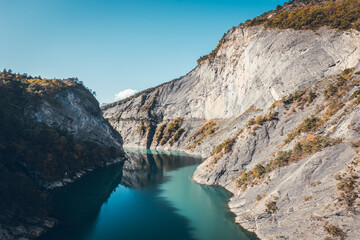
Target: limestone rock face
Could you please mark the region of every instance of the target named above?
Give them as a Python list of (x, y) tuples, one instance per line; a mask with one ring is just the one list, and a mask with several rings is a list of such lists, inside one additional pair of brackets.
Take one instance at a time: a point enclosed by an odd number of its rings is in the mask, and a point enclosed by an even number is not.
[[(194, 173), (193, 179), (202, 184), (223, 186), (234, 194), (228, 206), (236, 215), (236, 221), (243, 227), (254, 232), (262, 239), (323, 239), (330, 235), (326, 229), (332, 225), (339, 227), (351, 240), (359, 236), (359, 199), (349, 201), (341, 187), (347, 176), (359, 174), (356, 164), (359, 160), (359, 124), (360, 108), (355, 99), (358, 95), (360, 74), (360, 34), (357, 30), (339, 31), (323, 27), (316, 31), (308, 30), (294, 30), (266, 29), (262, 26), (247, 27), (241, 25), (232, 29), (226, 34), (219, 50), (214, 58), (202, 61), (198, 66), (184, 77), (156, 87), (121, 102), (104, 107), (103, 115), (124, 138), (124, 146), (145, 148), (180, 150), (207, 158)], [(308, 152), (295, 161), (268, 172), (263, 177), (248, 183), (245, 189), (238, 184), (243, 172), (249, 172), (258, 164), (265, 166), (277, 157), (280, 151), (293, 150), (298, 142), (311, 140), (315, 135), (338, 141), (326, 147)], [(306, 118), (316, 119), (316, 127), (300, 132), (287, 142), (288, 134), (295, 132)], [(258, 116), (269, 116), (273, 112), (277, 116), (261, 120)], [(273, 201), (274, 207), (271, 211), (267, 209)], [(357, 179), (354, 184), (355, 193), (358, 188)], [(255, 123), (249, 124), (251, 117)], [(338, 177), (339, 173), (344, 174), (342, 178)]]
[[(325, 28), (315, 31), (304, 31), (269, 29), (265, 29), (261, 26), (247, 28), (240, 26), (229, 31), (215, 59), (211, 61), (205, 61), (184, 77), (176, 81), (164, 85), (145, 95), (147, 101), (157, 93), (151, 111), (151, 115), (158, 118), (170, 118), (181, 117), (187, 119), (208, 119), (237, 117), (252, 105), (258, 108), (265, 108), (270, 106), (274, 100), (278, 100), (283, 96), (301, 88), (308, 87), (321, 78), (329, 76), (357, 64), (360, 52), (359, 46), (360, 40), (360, 33), (356, 31), (342, 32)], [(124, 119), (144, 115), (138, 113), (138, 107), (142, 102), (142, 95), (118, 106), (107, 108), (104, 112), (105, 117), (110, 118), (115, 116)]]
[[(103, 108), (103, 115), (118, 132), (123, 136), (125, 146), (134, 147), (163, 148), (152, 141), (153, 134), (160, 123), (166, 120), (181, 117), (186, 125), (185, 133), (196, 131), (197, 125), (207, 122), (203, 120), (234, 118), (238, 117), (252, 106), (256, 109), (267, 109), (273, 102), (290, 93), (311, 86), (319, 80), (356, 65), (360, 55), (360, 33), (353, 30), (345, 32), (322, 28), (315, 32), (310, 30), (305, 31), (266, 29), (262, 26), (246, 27), (241, 25), (229, 31), (216, 57), (210, 61), (204, 61), (186, 76), (153, 89), (118, 105)], [(165, 148), (186, 149), (185, 139), (181, 139), (172, 146), (164, 146)], [(211, 149), (203, 150), (201, 146), (195, 152), (207, 157)], [(139, 131), (142, 124), (149, 129), (143, 132)]]
[(92, 94), (82, 87), (78, 86), (79, 87), (69, 88), (59, 92), (50, 98), (45, 99), (38, 105), (28, 110), (31, 115), (39, 122), (44, 123), (49, 126), (59, 127), (74, 135), (78, 140), (92, 141), (107, 146), (112, 146), (122, 150), (122, 139), (120, 134), (113, 129), (110, 125), (103, 117), (97, 101)]
[[(278, 118), (259, 125), (244, 128), (243, 132), (237, 137), (231, 152), (223, 154), (219, 160), (214, 156), (209, 157), (198, 167), (193, 176), (194, 180), (202, 184), (223, 186), (234, 194), (229, 203), (230, 208), (236, 215), (236, 220), (242, 227), (255, 232), (262, 239), (323, 239), (328, 236), (324, 228), (330, 224), (338, 226), (345, 232), (350, 239), (355, 239), (359, 234), (358, 224), (360, 220), (359, 209), (360, 198), (356, 198), (353, 204), (354, 210), (349, 211), (349, 207), (344, 203), (345, 199), (341, 196), (344, 192), (340, 186), (342, 180), (337, 179), (337, 175), (348, 174), (359, 176), (360, 170), (358, 163), (360, 159), (359, 148), (353, 144), (359, 140), (358, 126), (360, 113), (360, 105), (353, 106), (349, 103), (316, 131), (312, 133), (316, 136), (327, 136), (334, 139), (342, 139), (342, 143), (326, 148), (299, 161), (276, 169), (258, 181), (255, 177), (244, 190), (238, 185), (238, 181), (243, 177), (243, 173), (252, 171), (258, 163), (265, 166), (281, 151), (294, 150), (295, 143), (304, 139), (308, 134), (304, 133), (297, 139), (288, 144), (284, 144), (287, 134), (293, 132), (307, 117), (316, 115), (318, 106), (324, 105), (323, 99), (319, 99), (302, 110), (289, 108), (281, 104), (276, 109), (278, 113)], [(270, 202), (276, 202), (277, 211), (268, 214), (266, 205)], [(360, 185), (358, 181), (354, 182), (354, 192), (358, 191)]]

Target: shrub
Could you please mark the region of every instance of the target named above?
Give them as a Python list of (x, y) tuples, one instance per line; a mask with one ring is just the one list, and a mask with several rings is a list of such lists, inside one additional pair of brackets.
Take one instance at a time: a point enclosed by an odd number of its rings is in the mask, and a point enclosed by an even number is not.
[(332, 145), (333, 142), (337, 142), (335, 141), (332, 142), (327, 136), (318, 136), (314, 137), (313, 135), (309, 135), (305, 141), (302, 141), (298, 143), (301, 145), (301, 152), (299, 152), (299, 155), (296, 155), (294, 156), (298, 158), (305, 154), (306, 155), (314, 154), (314, 153), (318, 152), (327, 147)]
[(254, 173), (256, 173), (256, 177), (260, 178), (264, 173), (265, 175), (266, 170), (265, 172), (265, 166), (264, 168), (261, 164), (257, 164), (254, 169)]
[(280, 151), (275, 159), (271, 161), (265, 166), (266, 172), (270, 172), (278, 168), (285, 166), (289, 164), (290, 157), (292, 156), (292, 150), (288, 150), (290, 151)]
[(273, 200), (269, 201), (265, 204), (266, 209), (264, 210), (268, 213), (273, 213), (277, 211), (278, 209), (277, 204), (276, 206), (277, 202), (275, 201), (271, 201)]
[(350, 75), (354, 72), (354, 68), (346, 68), (348, 69), (344, 69), (344, 71), (342, 73), (343, 77), (345, 75)]
[(309, 104), (315, 100), (317, 96), (316, 93), (314, 93), (311, 89), (308, 94), (308, 99), (307, 100), (309, 101), (307, 101)]
[(262, 115), (261, 115), (257, 116), (257, 117), (255, 121), (255, 124), (261, 125), (262, 123), (266, 121), (266, 117), (265, 119)]
[(304, 199), (304, 201), (310, 201), (312, 198), (312, 196), (306, 196), (302, 199)]
[(270, 108), (273, 109), (274, 109), (281, 104), (282, 101), (280, 100), (275, 101), (273, 104), (272, 104)]
[(256, 123), (255, 118), (250, 118), (248, 122), (247, 121), (247, 125), (248, 127), (254, 125)]
[(328, 99), (333, 96), (334, 96), (337, 91), (337, 89), (333, 84), (329, 84), (327, 88), (324, 91), (324, 95), (326, 99)]
[(167, 124), (163, 132), (163, 135), (159, 143), (161, 146), (166, 144), (173, 135), (178, 131), (182, 124), (182, 120), (183, 119), (179, 118), (174, 119), (174, 120)]
[(265, 122), (267, 121), (271, 121), (272, 120), (277, 119), (277, 115), (278, 113), (274, 111), (270, 111), (269, 113), (264, 116), (260, 115), (255, 118), (250, 118), (247, 123), (248, 128), (249, 127), (256, 124), (261, 125)]
[[(225, 139), (226, 140), (214, 148), (211, 154), (212, 155), (213, 155), (217, 154), (221, 152), (222, 154), (230, 152), (232, 149), (232, 147), (238, 137), (243, 131), (243, 129), (240, 129), (236, 134), (235, 136)], [(221, 156), (217, 156), (218, 160)]]
[(281, 167), (287, 165), (292, 162), (296, 162), (309, 155), (316, 153), (327, 147), (337, 144), (341, 142), (341, 140), (335, 139), (331, 139), (327, 136), (318, 136), (308, 135), (306, 139), (297, 142), (293, 149), (288, 151), (280, 151), (277, 157), (269, 163), (266, 167), (267, 172), (268, 172), (278, 167)]
[(315, 130), (321, 124), (321, 120), (319, 118), (315, 117), (309, 117), (311, 118), (306, 118), (300, 125), (298, 128), (298, 131), (305, 132), (309, 132)]
[(346, 235), (341, 228), (338, 227), (334, 225), (330, 224), (331, 225), (328, 225), (324, 227), (325, 231), (334, 237), (342, 239), (345, 239)]
[(268, 121), (269, 121), (277, 119), (278, 112), (272, 111), (270, 111), (265, 117), (267, 122)]
[(262, 196), (258, 195), (257, 194), (256, 200), (259, 201), (262, 199)]
[(326, 116), (329, 117), (333, 116), (335, 114), (346, 105), (339, 99), (334, 99), (332, 100), (331, 100), (328, 107), (325, 112)]
[(247, 172), (243, 172), (240, 177), (237, 181), (237, 185), (243, 188), (244, 189), (245, 189), (247, 185), (250, 181), (254, 179), (253, 172), (254, 171), (249, 171)]
[(224, 153), (226, 153), (230, 152), (234, 143), (236, 139), (236, 137), (231, 137), (233, 138), (227, 138), (225, 141), (220, 144), (213, 150), (212, 155), (224, 151)]
[(358, 195), (355, 191), (355, 188), (357, 184), (356, 180), (358, 177), (354, 175), (346, 176), (341, 177), (343, 176), (338, 175), (336, 178), (338, 181), (337, 185), (337, 189), (341, 191), (340, 198), (341, 199), (344, 201), (347, 206), (349, 210), (354, 210), (353, 207), (353, 205), (355, 201), (358, 197)]
[(304, 90), (299, 90), (292, 94), (287, 95), (289, 96), (284, 96), (281, 101), (286, 105), (288, 105), (294, 103), (298, 103), (303, 104), (307, 102), (311, 103), (316, 97), (316, 94), (314, 93), (310, 90), (309, 94), (308, 95), (310, 96), (306, 96), (307, 89), (302, 89)]
[(180, 138), (182, 134), (185, 130), (183, 128), (179, 128), (181, 129), (178, 129), (174, 136), (171, 138), (169, 142), (171, 146), (180, 139)]
[(283, 141), (287, 144), (288, 143), (289, 143), (298, 136), (302, 133), (310, 132), (313, 131), (322, 125), (323, 122), (317, 117), (312, 116), (309, 118), (307, 118), (300, 124), (298, 126), (294, 131), (288, 134), (288, 138)]
[(148, 112), (149, 114), (149, 111), (153, 108), (157, 97), (159, 93), (159, 90), (157, 89), (153, 96), (152, 97), (152, 98), (145, 102), (145, 103), (140, 109), (140, 111), (144, 112)]
[(160, 143), (161, 140), (163, 135), (163, 132), (166, 126), (166, 123), (164, 123), (157, 127), (154, 137), (154, 141), (155, 139), (156, 143)]
[(350, 99), (352, 99), (356, 98), (360, 96), (360, 90), (358, 90), (354, 91), (355, 92), (351, 95)]
[(141, 120), (141, 122), (138, 128), (138, 133), (139, 131), (140, 135), (144, 135), (146, 130), (146, 128), (143, 122)]

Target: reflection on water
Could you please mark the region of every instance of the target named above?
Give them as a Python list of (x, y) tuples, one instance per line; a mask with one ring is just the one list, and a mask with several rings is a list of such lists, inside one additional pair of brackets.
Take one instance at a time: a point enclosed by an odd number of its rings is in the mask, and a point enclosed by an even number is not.
[(59, 239), (92, 240), (105, 239), (109, 240), (124, 239), (180, 239), (204, 239), (209, 240), (214, 239), (256, 239), (242, 230), (233, 222), (233, 217), (227, 209), (226, 204), (230, 194), (221, 188), (201, 186), (191, 181), (191, 176), (201, 159), (194, 157), (177, 154), (166, 155), (162, 154), (151, 154), (144, 152), (127, 152), (130, 161), (122, 165), (112, 166), (88, 175), (77, 182), (63, 189), (53, 192), (54, 206), (53, 216), (64, 223), (39, 239)]
[(121, 184), (128, 187), (133, 188), (142, 188), (147, 187), (153, 185), (162, 183), (166, 181), (165, 172), (173, 170), (178, 169), (185, 166), (195, 165), (201, 163), (201, 159), (197, 157), (180, 155), (181, 154), (155, 154), (147, 152), (127, 152), (127, 155), (130, 161), (126, 161), (123, 168), (124, 169)]

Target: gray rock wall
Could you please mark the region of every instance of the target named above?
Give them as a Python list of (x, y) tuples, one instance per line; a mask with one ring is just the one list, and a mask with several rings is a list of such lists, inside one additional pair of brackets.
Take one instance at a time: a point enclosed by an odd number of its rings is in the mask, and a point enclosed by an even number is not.
[[(346, 31), (339, 31), (322, 28), (316, 31), (305, 31), (265, 29), (261, 26), (247, 27), (239, 26), (229, 31), (222, 46), (214, 59), (204, 61), (186, 76), (157, 88), (151, 92), (126, 101), (119, 105), (104, 109), (103, 113), (113, 127), (122, 134), (125, 146), (180, 150), (207, 158), (194, 173), (193, 179), (202, 184), (222, 186), (235, 194), (228, 205), (236, 215), (236, 221), (243, 227), (256, 233), (262, 239), (323, 239), (327, 236), (326, 227), (332, 224), (337, 226), (344, 231), (349, 239), (356, 239), (358, 235), (359, 209), (349, 212), (340, 196), (342, 191), (337, 190), (338, 181), (334, 177), (340, 172), (348, 172), (353, 162), (357, 162), (359, 157), (358, 150), (351, 143), (358, 140), (359, 106), (353, 103), (350, 97), (359, 87), (358, 79), (360, 52), (360, 33), (354, 30)], [(279, 151), (292, 149), (297, 141), (307, 134), (303, 134), (288, 144), (284, 144), (287, 134), (291, 132), (306, 118), (313, 115), (326, 120), (315, 132), (307, 133), (334, 138), (341, 138), (343, 142), (306, 157), (300, 161), (270, 172), (267, 179), (244, 190), (240, 189), (237, 182), (242, 172), (251, 170), (258, 164), (265, 164), (274, 159)], [(352, 84), (340, 99), (346, 104), (338, 111), (325, 119), (327, 108), (338, 101), (331, 102), (324, 98), (324, 91), (330, 83), (335, 83), (344, 69), (355, 67), (351, 78)], [(185, 130), (174, 143), (159, 144), (154, 137), (162, 124), (168, 124), (179, 116), (183, 121), (181, 127)], [(277, 107), (271, 110), (270, 106), (276, 101), (300, 89), (311, 89), (316, 93), (317, 99), (308, 104), (286, 104), (279, 102)], [(279, 114), (276, 120), (267, 121), (263, 124), (246, 127), (250, 118), (265, 114), (274, 110)], [(217, 159), (211, 155), (212, 150), (226, 139), (230, 139), (236, 136), (230, 152), (226, 152)], [(278, 210), (272, 213), (266, 213), (266, 203), (276, 200)], [(213, 132), (199, 133), (210, 120), (215, 122)]]
[(110, 125), (103, 117), (97, 101), (91, 93), (81, 86), (75, 86), (77, 87), (67, 88), (57, 93), (49, 98), (43, 99), (40, 104), (28, 110), (28, 114), (32, 115), (38, 122), (42, 122), (49, 126), (59, 127), (74, 135), (79, 141), (90, 141), (109, 147), (113, 146), (122, 151), (122, 139), (120, 134), (113, 129)]

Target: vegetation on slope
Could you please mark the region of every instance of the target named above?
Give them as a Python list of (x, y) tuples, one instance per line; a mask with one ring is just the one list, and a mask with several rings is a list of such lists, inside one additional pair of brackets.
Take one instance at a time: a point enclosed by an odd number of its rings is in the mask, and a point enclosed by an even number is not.
[[(236, 140), (244, 130), (245, 129), (240, 129), (234, 136), (226, 139), (221, 143), (214, 148), (211, 154), (214, 158), (214, 162), (215, 162), (219, 159), (226, 153), (232, 152), (231, 151), (233, 146), (236, 141)], [(276, 120), (277, 118), (277, 112), (271, 110), (264, 116), (260, 115), (255, 118), (250, 118), (246, 126), (248, 128), (253, 127), (253, 131), (258, 127), (269, 121)], [(251, 106), (251, 109), (253, 109), (253, 106)]]
[(323, 121), (317, 117), (312, 116), (309, 118), (307, 118), (300, 124), (298, 126), (293, 132), (289, 133), (288, 132), (288, 136), (284, 141), (285, 144), (289, 143), (298, 136), (302, 133), (307, 133), (311, 132), (315, 130), (323, 124)]
[(214, 134), (217, 129), (218, 129), (217, 122), (213, 120), (209, 120), (200, 127), (200, 129), (193, 133), (188, 139), (188, 141), (196, 140), (193, 143), (187, 147), (187, 149), (193, 149), (197, 146), (209, 135), (210, 135)]
[[(306, 103), (307, 107), (316, 97), (323, 97), (322, 108), (317, 111), (317, 116), (311, 116), (305, 119), (292, 131), (288, 133), (288, 137), (284, 140), (284, 145), (293, 142), (295, 140), (297, 141), (292, 150), (283, 151), (279, 151), (274, 159), (265, 164), (258, 164), (251, 170), (241, 173), (237, 182), (238, 186), (244, 190), (247, 186), (256, 184), (261, 182), (268, 176), (267, 174), (278, 168), (286, 166), (292, 163), (297, 162), (306, 157), (320, 151), (325, 148), (342, 142), (342, 139), (332, 139), (327, 134), (319, 135), (315, 134), (317, 130), (330, 120), (331, 117), (344, 108), (343, 112), (334, 119), (338, 119), (351, 108), (359, 104), (358, 97), (359, 90), (355, 90), (351, 95), (349, 93), (360, 81), (354, 74), (354, 68), (350, 69), (346, 69), (340, 74), (326, 80), (331, 82), (324, 86), (324, 90), (321, 93), (321, 88), (316, 94), (311, 90), (306, 89), (298, 91), (284, 98), (280, 101), (275, 102), (271, 108), (274, 109), (281, 103), (288, 109), (291, 104), (294, 110), (294, 106), (303, 107)], [(339, 182), (338, 188), (343, 190), (341, 196), (350, 209), (357, 195), (353, 192), (355, 180), (353, 176), (347, 177), (341, 177), (340, 175), (336, 177)], [(256, 123), (255, 119), (253, 118), (248, 121), (248, 127)], [(355, 141), (352, 146), (359, 147)]]
[[(337, 189), (339, 192), (339, 197), (338, 197), (340, 205), (345, 205), (348, 211), (353, 212), (358, 211), (360, 206), (355, 202), (359, 199), (360, 189), (360, 180), (359, 176), (360, 170), (360, 156), (358, 155), (349, 165), (344, 171), (339, 173), (334, 176), (337, 181)], [(359, 153), (359, 146), (352, 146), (358, 149), (354, 149)]]
[(242, 189), (245, 190), (248, 185), (252, 185), (262, 181), (265, 177), (269, 173), (273, 171), (278, 168), (286, 166), (292, 163), (297, 162), (306, 157), (320, 151), (325, 148), (339, 143), (342, 141), (338, 139), (332, 139), (327, 136), (318, 136), (308, 135), (305, 139), (301, 139), (295, 146), (292, 150), (285, 151), (281, 151), (278, 153), (276, 158), (272, 160), (267, 164), (265, 166), (261, 164), (256, 165), (254, 169), (242, 173), (237, 181), (238, 186)]
[(167, 123), (165, 123), (158, 126), (155, 132), (154, 137), (154, 143), (159, 145), (162, 146), (168, 143), (172, 146), (176, 141), (178, 141), (184, 131), (184, 130), (181, 126), (183, 121), (181, 118), (177, 118)]
[[(335, 29), (343, 30), (354, 29), (360, 31), (360, 0), (347, 0), (327, 1), (296, 1), (292, 0), (283, 6), (278, 5), (275, 11), (273, 10), (251, 20), (247, 20), (245, 24), (247, 26), (253, 26), (263, 24), (268, 28), (273, 28), (303, 30), (307, 29), (316, 30), (321, 27), (326, 26)], [(225, 38), (227, 34), (224, 34), (215, 49), (210, 53), (200, 57), (197, 61), (198, 64), (206, 60), (210, 60), (214, 59), (220, 49), (225, 42)], [(298, 7), (294, 6), (301, 5)], [(305, 5), (306, 2), (309, 3)]]
[(355, 29), (360, 30), (360, 0), (338, 0), (336, 1), (329, 1), (323, 4), (317, 5), (309, 4), (303, 7), (299, 7), (288, 11), (279, 7), (278, 10), (268, 13), (262, 15), (246, 22), (250, 26), (262, 24), (269, 28), (277, 28), (284, 29), (291, 28), (296, 30), (309, 29), (315, 30), (323, 26), (341, 30)]

